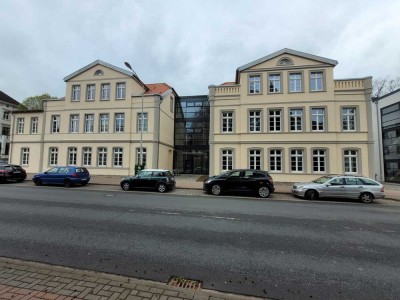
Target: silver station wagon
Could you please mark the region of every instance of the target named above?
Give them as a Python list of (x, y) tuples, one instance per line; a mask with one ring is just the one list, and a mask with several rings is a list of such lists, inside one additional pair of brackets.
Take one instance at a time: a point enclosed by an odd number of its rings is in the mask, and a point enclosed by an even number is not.
[(385, 197), (383, 185), (376, 181), (366, 177), (345, 175), (342, 176), (338, 175), (328, 175), (319, 178), (311, 182), (299, 183), (295, 183), (292, 187), (292, 194), (312, 200), (324, 197), (339, 198), (358, 199), (365, 203), (370, 203), (375, 199), (380, 199)]

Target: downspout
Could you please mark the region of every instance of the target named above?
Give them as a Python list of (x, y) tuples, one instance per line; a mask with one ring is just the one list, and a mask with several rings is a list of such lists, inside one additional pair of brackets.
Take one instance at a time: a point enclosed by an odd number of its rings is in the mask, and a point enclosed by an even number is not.
[(381, 137), (381, 130), (382, 126), (381, 125), (379, 113), (378, 100), (375, 100), (376, 110), (376, 119), (378, 124), (378, 128), (377, 132), (378, 134), (378, 142), (379, 164), (378, 162), (379, 167), (380, 177), (380, 181), (384, 181), (384, 172), (382, 172), (382, 160), (383, 160), (381, 148), (382, 144)]
[(47, 106), (47, 102), (45, 99), (43, 102), (43, 120), (42, 131), (40, 141), (40, 147), (39, 166), (39, 172), (43, 172), (43, 165), (44, 147), (44, 139), (46, 124)]

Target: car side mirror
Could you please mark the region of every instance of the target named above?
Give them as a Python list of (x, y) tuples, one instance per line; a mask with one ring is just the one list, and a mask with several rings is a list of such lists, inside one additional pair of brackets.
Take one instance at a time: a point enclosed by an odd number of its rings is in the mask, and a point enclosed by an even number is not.
[(331, 186), (331, 183), (327, 183), (325, 184), (327, 187)]
[(44, 171), (44, 174), (48, 174), (47, 170), (45, 173)]

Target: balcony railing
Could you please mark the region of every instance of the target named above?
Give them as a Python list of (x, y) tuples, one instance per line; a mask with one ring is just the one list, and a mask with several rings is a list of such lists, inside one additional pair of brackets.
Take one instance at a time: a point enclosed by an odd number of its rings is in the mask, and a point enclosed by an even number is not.
[(335, 85), (335, 90), (347, 90), (364, 89), (365, 87), (365, 80), (363, 79), (350, 79), (346, 80), (336, 80), (334, 81)]
[(240, 94), (240, 85), (227, 85), (225, 86), (217, 86), (215, 89), (215, 95), (236, 95)]

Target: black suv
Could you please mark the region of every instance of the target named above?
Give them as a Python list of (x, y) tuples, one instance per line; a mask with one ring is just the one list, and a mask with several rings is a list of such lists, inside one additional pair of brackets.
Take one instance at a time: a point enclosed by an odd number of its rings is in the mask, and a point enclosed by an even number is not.
[(175, 188), (175, 178), (169, 170), (159, 169), (146, 169), (141, 171), (138, 175), (134, 176), (129, 176), (122, 179), (120, 183), (121, 188), (126, 191), (137, 188), (142, 189), (155, 189), (161, 193), (166, 192), (167, 189), (171, 189)]
[(274, 192), (274, 186), (272, 177), (268, 173), (267, 171), (247, 169), (242, 169), (238, 170), (233, 170), (225, 172), (218, 176), (214, 176), (210, 177), (204, 181), (203, 189), (207, 192), (214, 195), (219, 195), (227, 191), (251, 191), (257, 194), (259, 197), (266, 198), (270, 196), (270, 193)]
[(8, 180), (15, 180), (19, 182), (21, 182), (25, 180), (27, 176), (26, 172), (21, 166), (12, 164), (6, 164), (2, 163), (1, 165), (0, 163), (0, 182), (5, 182)]

